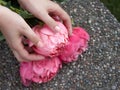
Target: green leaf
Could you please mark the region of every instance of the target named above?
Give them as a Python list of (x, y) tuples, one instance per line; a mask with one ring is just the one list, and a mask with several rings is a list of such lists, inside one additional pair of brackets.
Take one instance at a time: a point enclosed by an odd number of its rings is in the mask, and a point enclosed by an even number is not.
[(1, 41), (5, 39), (3, 35), (2, 34), (1, 32), (0, 35), (0, 41)]
[(34, 16), (26, 11), (20, 10), (20, 12), (18, 14), (20, 15), (25, 19), (33, 18)]
[(75, 25), (74, 19), (72, 17), (71, 19), (72, 25)]
[(7, 3), (5, 1), (1, 0), (0, 1), (0, 5), (4, 5), (4, 7)]
[(33, 15), (27, 12), (27, 11), (20, 8), (20, 9), (10, 6), (10, 9), (15, 12), (17, 13), (25, 19), (31, 18), (35, 17)]
[(66, 1), (64, 0), (54, 0), (60, 2)]

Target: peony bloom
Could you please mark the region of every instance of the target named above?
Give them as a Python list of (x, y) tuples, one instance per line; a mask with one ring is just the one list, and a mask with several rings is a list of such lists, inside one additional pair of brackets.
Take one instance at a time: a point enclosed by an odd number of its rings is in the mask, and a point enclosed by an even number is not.
[(78, 56), (87, 49), (87, 44), (89, 39), (89, 35), (88, 34), (84, 29), (79, 27), (75, 27), (73, 30), (73, 32), (71, 36), (69, 37), (68, 44), (66, 45), (64, 50), (62, 54), (61, 53), (60, 58), (63, 62), (67, 63), (65, 62), (71, 62), (77, 60)]
[(29, 85), (32, 81), (38, 83), (43, 83), (49, 81), (54, 77), (55, 77), (55, 76), (58, 71), (62, 66), (62, 64), (59, 58), (55, 57), (56, 58), (51, 58), (38, 61), (24, 62), (21, 63), (20, 68), (20, 75), (22, 79), (22, 81), (25, 86), (29, 86)]
[(64, 25), (62, 23), (58, 22), (58, 24), (61, 29), (62, 30), (56, 33), (51, 30), (47, 25), (45, 25), (42, 27), (41, 27), (38, 25), (36, 25), (33, 29), (35, 33), (39, 36), (43, 44), (43, 47), (38, 47), (32, 44), (29, 45), (32, 46), (33, 50), (39, 54), (46, 56), (52, 57), (57, 56), (62, 52), (63, 52), (64, 47), (68, 41), (68, 32)]

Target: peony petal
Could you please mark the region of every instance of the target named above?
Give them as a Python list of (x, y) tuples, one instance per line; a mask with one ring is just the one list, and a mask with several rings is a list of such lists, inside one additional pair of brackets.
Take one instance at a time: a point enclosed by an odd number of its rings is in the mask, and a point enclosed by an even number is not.
[(23, 62), (21, 63), (20, 64), (20, 75), (22, 79), (22, 81), (25, 86), (29, 86), (29, 85), (31, 82), (31, 80), (33, 77), (32, 62)]
[(88, 34), (84, 29), (77, 27), (75, 28), (74, 28), (72, 36), (69, 37), (69, 42), (66, 46), (63, 53), (60, 55), (61, 60), (66, 63), (69, 62), (76, 61), (79, 55), (80, 54), (84, 51), (85, 51), (87, 47), (87, 43), (89, 39), (89, 35)]

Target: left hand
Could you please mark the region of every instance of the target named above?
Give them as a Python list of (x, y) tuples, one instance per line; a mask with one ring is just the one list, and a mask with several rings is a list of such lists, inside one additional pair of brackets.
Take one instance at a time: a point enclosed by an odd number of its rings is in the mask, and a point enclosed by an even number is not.
[(28, 62), (26, 61), (41, 60), (45, 58), (45, 57), (34, 53), (33, 55), (33, 53), (29, 53), (28, 50), (26, 50), (22, 42), (23, 40), (23, 36), (27, 37), (33, 44), (40, 47), (41, 45), (42, 47), (42, 43), (40, 39), (33, 31), (29, 26), (24, 20), (23, 18), (16, 13), (7, 8), (0, 5), (0, 29), (6, 40), (9, 46), (13, 52), (18, 61), (22, 62), (23, 61)]

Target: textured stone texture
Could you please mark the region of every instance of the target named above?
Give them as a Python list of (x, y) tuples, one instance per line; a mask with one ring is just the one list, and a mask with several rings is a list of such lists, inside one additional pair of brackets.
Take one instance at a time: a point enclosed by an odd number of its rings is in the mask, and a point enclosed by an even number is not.
[(13, 55), (7, 45), (5, 41), (1, 41), (0, 44), (0, 63), (1, 61), (0, 70), (0, 90), (120, 90), (120, 24), (110, 12), (109, 10), (105, 8), (103, 4), (98, 0), (67, 0), (67, 1), (61, 4), (61, 5), (69, 14), (74, 21), (73, 25), (76, 26), (80, 26), (84, 28), (85, 28), (90, 35), (91, 39), (89, 43), (89, 47), (87, 51), (79, 57), (78, 61), (67, 64), (64, 64), (63, 67), (57, 75), (53, 80), (47, 83), (43, 84), (37, 84), (33, 83), (30, 87), (25, 87), (21, 84), (19, 74), (19, 64), (15, 59)]

